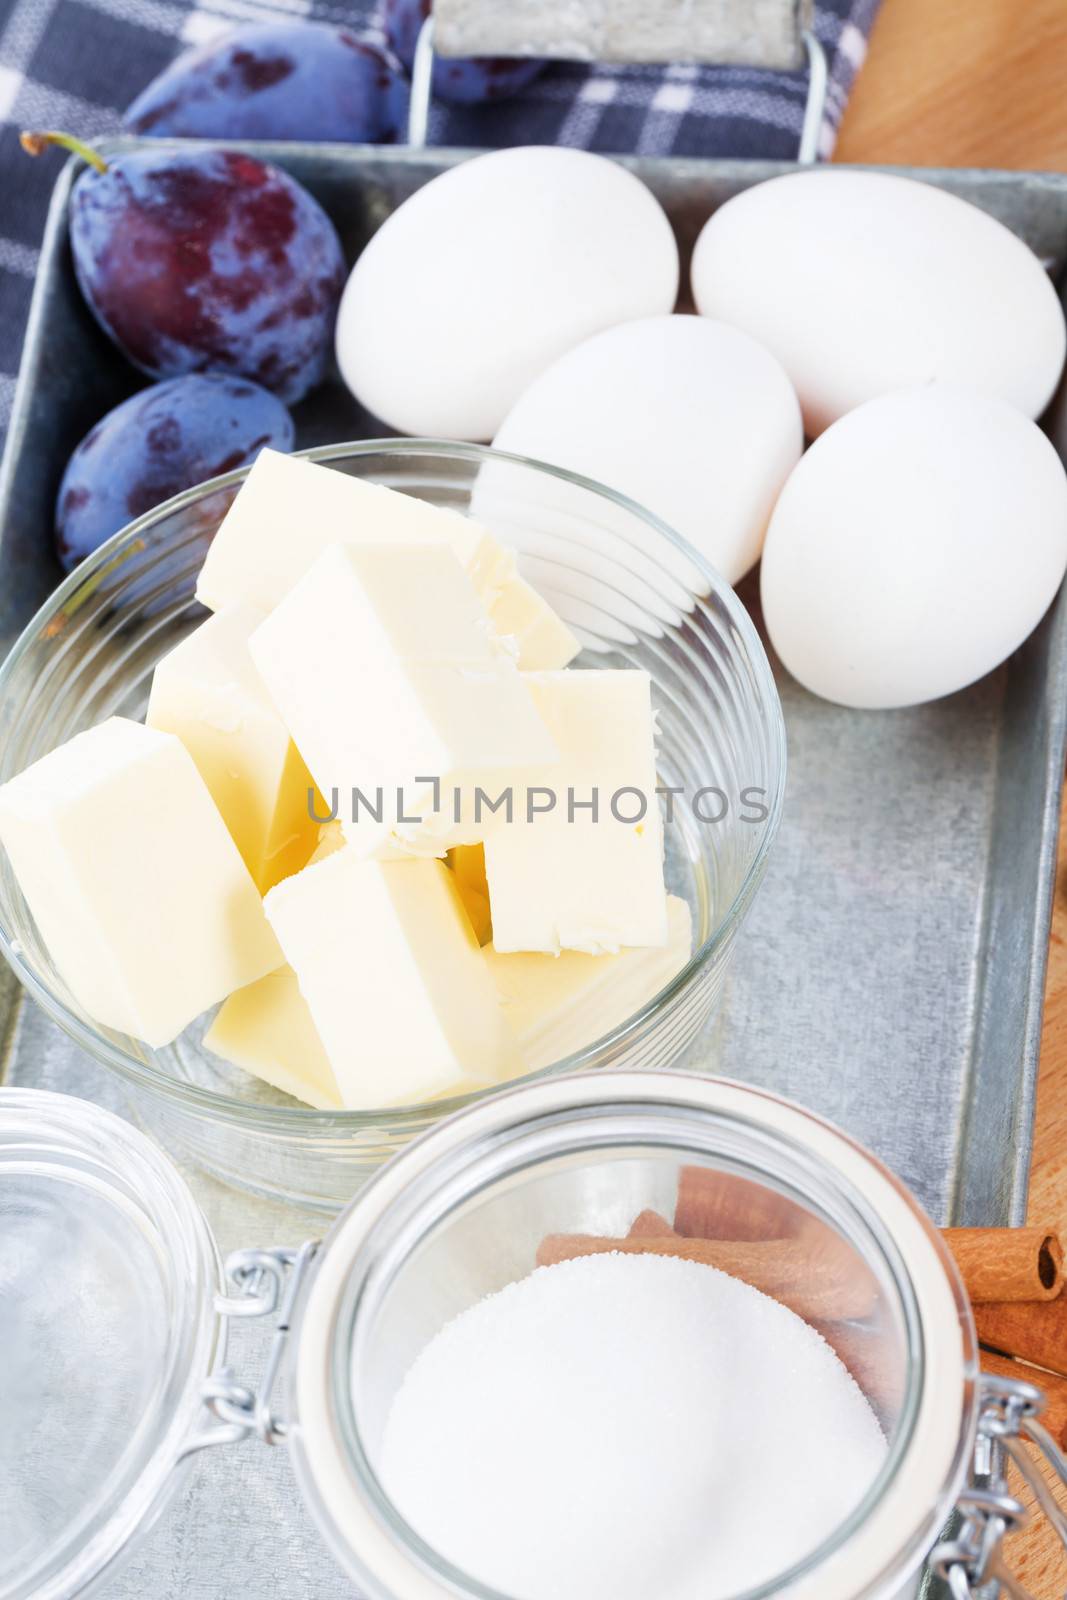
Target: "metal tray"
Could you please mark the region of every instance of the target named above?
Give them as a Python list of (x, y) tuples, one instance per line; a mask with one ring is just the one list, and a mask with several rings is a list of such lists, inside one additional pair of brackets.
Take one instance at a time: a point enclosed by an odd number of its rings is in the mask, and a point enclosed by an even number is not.
[[(980, 1225), (1018, 1221), (1024, 1212), (1067, 718), (1067, 600), (1061, 595), (1042, 626), (1008, 664), (973, 688), (931, 706), (891, 713), (854, 713), (819, 702), (778, 671), (791, 747), (787, 812), (766, 881), (739, 945), (722, 1012), (694, 1053), (701, 1066), (771, 1087), (833, 1118), (879, 1154), (915, 1190), (937, 1220)], [(59, 576), (50, 553), (55, 490), (70, 450), (100, 415), (140, 382), (96, 327), (75, 286), (65, 231), (73, 165), (60, 176), (50, 214), (0, 486), (0, 647), (5, 648)], [(192, 1593), (209, 1596), (281, 1587), (294, 1600), (352, 1593), (303, 1515), (283, 1452), (212, 1452), (150, 1542), (103, 1591), (110, 1596)], [(321, 200), (339, 227), (349, 259), (402, 198), (466, 153), (295, 145), (242, 146), (287, 168)], [(0, 982), (0, 1082), (65, 1089), (123, 1109), (121, 1087), (21, 997), (9, 976)], [(1067, 260), (1067, 176), (925, 171), (917, 175), (981, 205), (1024, 237), (1060, 280)], [(703, 221), (731, 194), (790, 168), (775, 164), (628, 160), (667, 208), (686, 258)], [(190, 1178), (224, 1251), (241, 1244), (295, 1242), (318, 1226), (305, 1214), (222, 1188), (196, 1173)], [(297, 409), (298, 443), (303, 446), (382, 432), (335, 380)], [(261, 1357), (262, 1332), (248, 1326), (233, 1354), (238, 1370)], [(758, 613), (758, 587), (748, 579), (741, 596)], [(1051, 428), (1064, 454), (1067, 429)]]

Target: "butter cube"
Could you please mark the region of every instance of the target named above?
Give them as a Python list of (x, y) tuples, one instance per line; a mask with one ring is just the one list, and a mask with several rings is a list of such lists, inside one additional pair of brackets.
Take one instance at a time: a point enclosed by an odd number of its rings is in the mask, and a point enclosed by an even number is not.
[(231, 995), (222, 1005), (203, 1040), (207, 1049), (285, 1093), (319, 1110), (340, 1109), (342, 1103), (333, 1072), (292, 968), (286, 965)]
[(317, 843), (308, 861), (308, 865), (314, 864), (344, 847), (345, 841), (343, 831), (339, 822), (335, 820), (324, 824), (319, 827)]
[[(338, 806), (347, 838), (361, 837), (361, 849), (373, 849), (403, 817), (420, 815), (433, 801), (430, 779), (463, 786), (469, 774), (506, 770), (529, 763), (551, 763), (557, 751), (511, 658), (494, 650), (474, 588), (453, 553), (445, 547), (396, 544), (328, 548), (250, 638), (251, 655), (322, 794)], [(377, 823), (352, 821), (351, 790), (358, 789), (380, 813)], [(447, 817), (433, 853), (469, 839), (450, 836)]]
[(208, 619), (163, 659), (155, 670), (146, 720), (149, 726), (177, 735), (189, 751), (261, 894), (282, 878), (303, 868), (317, 843), (319, 826), (310, 813), (308, 796), (313, 781), (254, 666), (247, 644), (264, 615), (246, 603), (238, 603)]
[(281, 965), (283, 956), (265, 918), (261, 898), (188, 752), (176, 737), (116, 716), (74, 738), (0, 787), (0, 838), (49, 954), (76, 1000), (96, 1022), (142, 1039), (155, 1048), (170, 1043), (195, 1017), (234, 991)]
[(572, 949), (556, 956), (540, 953), (500, 953), (490, 944), (481, 952), (501, 1000), (504, 1014), (530, 1070), (543, 1068), (581, 1050), (633, 1016), (685, 966), (691, 956), (691, 915), (686, 901), (674, 896), (667, 896), (668, 938), (664, 946), (627, 948), (615, 954), (593, 955)]
[(462, 541), (461, 559), (473, 553), (476, 536), (466, 519), (340, 471), (265, 448), (260, 454), (215, 535), (199, 575), (196, 594), (199, 601), (215, 612), (242, 600), (269, 614), (326, 548), (335, 543), (422, 542), (448, 544), (451, 532)]
[(558, 764), (524, 773), (514, 787), (512, 821), (498, 814), (484, 841), (495, 947), (500, 952), (582, 950), (595, 954), (633, 945), (664, 945), (668, 934), (661, 817), (657, 797), (649, 676), (640, 670), (605, 670), (524, 674), (536, 707), (561, 754)]
[(465, 523), (470, 532), (467, 544), (454, 537), (453, 546), (472, 580), (489, 618), (493, 634), (505, 644), (523, 671), (563, 669), (579, 653), (579, 642), (544, 598), (518, 573), (514, 553), (502, 545), (476, 523)]
[(298, 982), (331, 1065), (345, 1107), (374, 1108), (462, 1093), (521, 1071), (521, 1058), (502, 1016), (498, 998), (448, 868), (434, 859), (383, 863), (362, 859), (348, 846), (275, 887), (266, 897), (266, 910)]
[[(334, 543), (424, 542), (449, 546), (468, 572), (498, 634), (514, 637), (520, 668), (561, 667), (576, 653), (577, 644), (539, 596), (517, 575), (513, 556), (476, 522), (416, 498), (302, 459), (264, 448), (219, 527), (199, 575), (196, 598), (214, 612), (245, 601), (267, 614), (278, 604), (324, 550)], [(498, 603), (503, 608), (500, 619), (493, 615)], [(572, 645), (570, 656), (560, 657)]]
[(483, 848), (481, 844), (455, 846), (448, 851), (447, 864), (453, 873), (458, 892), (480, 945), (487, 945), (492, 937), (491, 914)]
[(491, 625), (498, 636), (514, 641), (517, 663), (522, 671), (560, 670), (566, 667), (580, 651), (579, 642), (540, 593), (516, 573), (502, 587), (488, 608)]
[(449, 530), (449, 542), (472, 582), (487, 612), (517, 576), (516, 558), (512, 550), (502, 545), (478, 522), (435, 510), (435, 515), (447, 517), (446, 526)]

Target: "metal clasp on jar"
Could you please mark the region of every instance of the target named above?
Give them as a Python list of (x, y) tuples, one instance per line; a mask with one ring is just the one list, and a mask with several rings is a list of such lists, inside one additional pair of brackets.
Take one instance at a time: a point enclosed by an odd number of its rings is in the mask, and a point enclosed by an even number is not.
[(931, 1555), (931, 1568), (944, 1579), (954, 1600), (972, 1600), (983, 1587), (995, 1584), (1012, 1600), (1034, 1600), (1005, 1565), (1002, 1545), (1006, 1535), (1028, 1522), (1027, 1509), (1009, 1491), (1005, 1468), (1009, 1460), (1015, 1464), (1063, 1545), (1067, 1549), (1067, 1516), (1053, 1495), (1036, 1462), (1025, 1447), (1024, 1440), (1035, 1446), (1061, 1483), (1067, 1486), (1067, 1459), (1038, 1419), (1045, 1400), (1038, 1386), (984, 1374), (980, 1380), (980, 1408), (975, 1446), (973, 1484), (958, 1499), (960, 1524), (955, 1536), (937, 1545)]
[(215, 1423), (189, 1438), (179, 1453), (179, 1461), (209, 1446), (237, 1443), (253, 1434), (269, 1445), (284, 1442), (288, 1424), (272, 1410), (272, 1396), (286, 1348), (294, 1308), (311, 1263), (319, 1247), (319, 1241), (310, 1239), (297, 1248), (243, 1249), (231, 1254), (226, 1261), (226, 1278), (234, 1293), (216, 1295), (215, 1310), (225, 1318), (256, 1318), (277, 1316), (266, 1365), (257, 1386), (251, 1387), (238, 1381), (228, 1367), (206, 1379), (201, 1393), (205, 1405), (215, 1418)]

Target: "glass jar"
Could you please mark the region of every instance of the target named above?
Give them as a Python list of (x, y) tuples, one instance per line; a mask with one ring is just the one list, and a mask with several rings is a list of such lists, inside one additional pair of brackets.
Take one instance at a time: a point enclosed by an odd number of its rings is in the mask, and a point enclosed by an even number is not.
[(206, 1222), (174, 1165), (145, 1136), (116, 1116), (77, 1098), (35, 1090), (0, 1090), (0, 1531), (0, 1594), (9, 1600), (53, 1600), (87, 1592), (150, 1528), (178, 1489), (188, 1468), (187, 1443), (202, 1425), (205, 1383), (225, 1362), (226, 1324), (214, 1304), (222, 1269)]
[[(677, 801), (666, 835), (668, 887), (690, 904), (693, 929), (693, 958), (661, 991), (607, 1033), (536, 1074), (674, 1062), (704, 1026), (721, 995), (736, 936), (763, 877), (781, 813), (785, 778), (785, 739), (781, 707), (768, 662), (752, 621), (728, 584), (658, 519), (623, 497), (557, 469), (467, 444), (388, 440), (319, 448), (305, 454), (331, 468), (478, 518), (517, 553), (524, 573), (575, 630), (583, 647), (578, 666), (647, 669), (657, 718), (659, 779), (692, 802)], [(361, 1111), (317, 1111), (301, 1105), (205, 1049), (203, 1018), (162, 1050), (96, 1024), (71, 995), (42, 943), (5, 854), (0, 848), (0, 949), (29, 993), (80, 1046), (124, 1079), (136, 1113), (169, 1148), (229, 1183), (325, 1210), (337, 1211), (367, 1176), (411, 1138), (471, 1098)], [(113, 714), (142, 718), (155, 664), (206, 617), (193, 592), (212, 537), (246, 475), (246, 468), (186, 492), (137, 520), (78, 567), (32, 620), (0, 668), (0, 784), (75, 734)]]
[[(847, 1519), (785, 1572), (745, 1595), (840, 1600), (915, 1595), (931, 1551), (961, 1597), (995, 1568), (999, 1534), (1020, 1515), (990, 1457), (990, 1440), (1023, 1431), (1039, 1438), (1037, 1391), (979, 1377), (973, 1318), (953, 1263), (938, 1233), (898, 1180), (844, 1134), (798, 1107), (737, 1083), (663, 1071), (572, 1075), (516, 1088), (448, 1118), (390, 1162), (347, 1208), (324, 1239), (293, 1250), (242, 1250), (228, 1261), (229, 1292), (215, 1284), (208, 1233), (179, 1177), (142, 1136), (102, 1111), (34, 1090), (0, 1096), (0, 1204), (17, 1269), (0, 1306), (14, 1305), (0, 1388), (13, 1381), (23, 1407), (3, 1444), (4, 1505), (15, 1509), (15, 1535), (0, 1571), (2, 1600), (55, 1600), (81, 1593), (158, 1512), (177, 1463), (250, 1434), (289, 1447), (301, 1492), (342, 1568), (370, 1600), (504, 1600), (425, 1544), (388, 1499), (376, 1471), (390, 1401), (415, 1356), (456, 1313), (531, 1272), (544, 1236), (577, 1233), (615, 1239), (648, 1207), (670, 1217), (685, 1184), (709, 1185), (749, 1243), (764, 1243), (790, 1217), (790, 1238), (822, 1241), (804, 1263), (805, 1308), (866, 1394), (888, 1441), (882, 1469)], [(35, 1431), (27, 1452), (25, 1407), (66, 1408), (77, 1384), (80, 1422), (91, 1438), (106, 1424), (116, 1437), (105, 1485), (47, 1501), (47, 1472), (62, 1439)], [(94, 1267), (99, 1281), (83, 1295), (98, 1336), (77, 1345), (48, 1283), (59, 1244)], [(220, 1368), (226, 1319), (256, 1313), (276, 1318), (271, 1354), (259, 1380)], [(116, 1412), (115, 1397), (129, 1393), (130, 1369), (142, 1373), (140, 1406)], [(964, 1525), (951, 1545), (934, 1546), (957, 1505)], [(158, 1324), (150, 1362), (133, 1329)], [(72, 1467), (61, 1482), (82, 1483)], [(987, 1477), (968, 1483), (976, 1464)]]

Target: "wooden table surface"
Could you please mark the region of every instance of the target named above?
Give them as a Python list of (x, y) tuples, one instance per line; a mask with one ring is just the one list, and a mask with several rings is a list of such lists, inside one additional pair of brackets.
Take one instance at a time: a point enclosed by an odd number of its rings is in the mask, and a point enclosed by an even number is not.
[[(928, 166), (966, 166), (1067, 171), (1067, 0), (883, 0), (870, 48), (842, 126), (836, 153), (838, 160)], [(1030, 1198), (1030, 1216), (1037, 1222), (1056, 1220), (1067, 1233), (1067, 824), (1061, 830), (1059, 868), (1050, 951)], [(1008, 1543), (1013, 1566), (1037, 1600), (1062, 1600), (1067, 1584), (1067, 1562), (1054, 1535), (1039, 1520)]]

